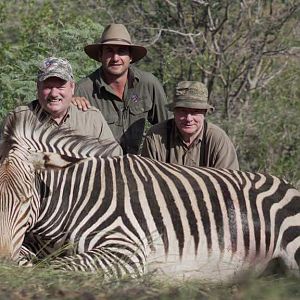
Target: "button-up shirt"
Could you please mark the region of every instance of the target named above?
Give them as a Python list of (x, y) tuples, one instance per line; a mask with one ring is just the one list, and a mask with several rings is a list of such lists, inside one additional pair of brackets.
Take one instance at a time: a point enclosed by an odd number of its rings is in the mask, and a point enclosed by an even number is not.
[[(170, 123), (172, 128), (168, 129), (168, 122), (166, 121), (159, 124), (152, 126), (149, 130), (144, 141), (141, 154), (146, 157), (149, 157), (163, 162), (167, 162), (168, 152), (169, 150), (169, 162), (189, 166), (199, 166), (201, 153), (200, 149), (203, 138), (203, 127), (202, 129), (197, 137), (189, 147), (183, 141), (174, 121)], [(207, 121), (206, 144), (206, 166), (209, 167), (235, 169), (239, 169), (239, 165), (235, 149), (231, 141), (223, 129)]]
[[(70, 105), (67, 113), (59, 124), (55, 120), (51, 119), (50, 114), (43, 110), (41, 117), (37, 121), (41, 123), (47, 123), (48, 126), (55, 128), (65, 128), (73, 130), (77, 134), (94, 137), (98, 139), (100, 143), (110, 141), (116, 141), (112, 133), (100, 111), (94, 107), (91, 107), (88, 111), (83, 111), (79, 110), (76, 106)], [(10, 112), (4, 122), (3, 127), (3, 132), (5, 132), (6, 124), (12, 121), (13, 118), (24, 120), (24, 124), (28, 120), (30, 115), (35, 114), (36, 111), (42, 109), (37, 99), (26, 106), (20, 106), (14, 109), (14, 111)], [(120, 146), (117, 146), (113, 151), (112, 155), (122, 155), (122, 150)]]
[(132, 66), (130, 66), (128, 74), (128, 79), (125, 88), (122, 100), (117, 96), (109, 85), (104, 82), (102, 75), (102, 69), (100, 68), (79, 82), (75, 91), (75, 96), (82, 96), (88, 99), (90, 103), (101, 111), (109, 126), (115, 138), (119, 142), (123, 149), (124, 154), (129, 153), (135, 154), (139, 153), (141, 143), (143, 138), (146, 120), (148, 120), (152, 125), (167, 119), (169, 115), (168, 111), (166, 107), (167, 101), (163, 88), (157, 78), (150, 73), (142, 71)]

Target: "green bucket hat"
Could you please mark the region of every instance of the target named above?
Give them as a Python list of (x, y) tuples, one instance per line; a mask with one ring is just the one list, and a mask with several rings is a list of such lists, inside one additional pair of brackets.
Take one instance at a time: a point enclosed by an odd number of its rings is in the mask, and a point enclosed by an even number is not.
[(173, 110), (177, 107), (191, 108), (196, 109), (204, 109), (212, 111), (214, 110), (214, 107), (208, 104), (208, 92), (206, 87), (203, 83), (196, 81), (182, 81), (177, 84), (175, 91), (175, 95), (173, 99), (173, 103), (169, 104), (169, 110)]
[(145, 47), (133, 44), (129, 32), (123, 24), (109, 24), (104, 30), (99, 40), (92, 44), (86, 45), (84, 48), (85, 53), (91, 58), (99, 62), (99, 52), (100, 48), (104, 45), (121, 45), (130, 47), (131, 54), (132, 58), (132, 63), (137, 61), (144, 57), (147, 53), (147, 49)]
[(66, 59), (53, 57), (51, 57), (44, 59), (39, 65), (39, 67), (37, 76), (37, 80), (39, 81), (43, 81), (50, 77), (57, 77), (62, 79), (66, 81), (73, 81), (74, 78), (71, 65), (70, 64)]

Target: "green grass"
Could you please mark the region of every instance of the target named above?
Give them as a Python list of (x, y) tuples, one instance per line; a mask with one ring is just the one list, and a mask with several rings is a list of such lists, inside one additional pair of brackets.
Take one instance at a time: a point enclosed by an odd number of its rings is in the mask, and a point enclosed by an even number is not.
[(100, 299), (132, 299), (136, 300), (155, 299), (163, 299), (167, 300), (182, 299), (264, 299), (272, 300), (283, 299), (300, 299), (300, 279), (285, 277), (280, 278), (272, 276), (257, 279), (249, 278), (245, 278), (238, 284), (209, 284), (199, 281), (188, 281), (166, 280), (158, 279), (150, 275), (137, 279), (122, 279), (106, 281), (104, 282), (100, 273), (93, 273), (67, 272), (55, 271), (48, 268), (24, 268), (2, 264), (0, 267), (0, 300), (5, 299), (79, 299), (87, 300)]

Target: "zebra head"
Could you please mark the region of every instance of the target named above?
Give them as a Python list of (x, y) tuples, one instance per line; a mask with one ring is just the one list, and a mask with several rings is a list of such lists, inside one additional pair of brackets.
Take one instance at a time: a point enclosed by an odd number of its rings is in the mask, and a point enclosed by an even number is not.
[(0, 257), (3, 257), (14, 260), (18, 260), (21, 247), (26, 231), (33, 227), (39, 215), (40, 201), (40, 195), (37, 186), (38, 177), (37, 172), (42, 169), (54, 168), (57, 169), (64, 168), (82, 159), (95, 156), (97, 157), (110, 155), (116, 146), (116, 142), (110, 142), (101, 145), (97, 139), (75, 135), (71, 130), (54, 130), (47, 126), (40, 126), (33, 116), (25, 122), (27, 123), (22, 123), (16, 118), (11, 118), (3, 133), (0, 148)]
[(23, 241), (25, 231), (29, 227), (32, 221), (31, 214), (32, 200), (34, 196), (33, 184), (34, 180), (34, 167), (28, 162), (26, 154), (21, 150), (16, 147), (9, 151), (6, 157), (1, 161), (0, 170), (0, 235), (0, 256), (3, 257), (15, 260), (17, 258), (19, 250)]
[(13, 260), (15, 261), (19, 259), (19, 254), (24, 238), (26, 231), (33, 227), (38, 217), (40, 205), (39, 192), (36, 187), (36, 183), (38, 179), (37, 173), (41, 170), (53, 169), (62, 169), (82, 159), (73, 158), (54, 153), (40, 152), (35, 152), (14, 146), (2, 160), (0, 166), (0, 257)]

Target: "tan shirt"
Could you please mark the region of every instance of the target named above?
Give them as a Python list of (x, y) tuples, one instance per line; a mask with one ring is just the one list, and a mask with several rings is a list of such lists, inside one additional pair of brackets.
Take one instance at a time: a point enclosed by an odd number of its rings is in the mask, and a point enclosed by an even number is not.
[[(60, 124), (50, 118), (43, 118), (38, 120), (42, 123), (47, 122), (49, 126), (53, 126), (53, 129), (58, 127), (63, 128), (74, 130), (77, 134), (94, 137), (98, 139), (100, 143), (106, 141), (116, 141), (107, 123), (101, 113), (97, 108), (93, 107), (86, 111), (81, 111), (75, 105), (71, 105), (68, 112)], [(20, 106), (14, 109), (14, 111), (10, 112), (4, 122), (3, 128), (3, 132), (5, 132), (6, 123), (7, 125), (13, 118), (23, 118), (24, 124), (30, 115), (34, 114), (36, 109), (41, 109), (40, 103), (36, 100), (25, 106)], [(122, 148), (119, 146), (113, 150), (112, 156), (122, 155)], [(44, 110), (45, 116), (50, 115), (46, 112)]]
[[(239, 165), (235, 148), (224, 130), (211, 123), (207, 122), (206, 143), (207, 163), (207, 167), (235, 169), (239, 169)], [(200, 160), (200, 149), (203, 136), (203, 129), (199, 135), (193, 143), (188, 148), (183, 141), (173, 121), (170, 129), (169, 144), (169, 162), (189, 166), (199, 166)], [(141, 155), (147, 157), (158, 160), (163, 162), (167, 162), (167, 147), (168, 143), (167, 134), (167, 120), (151, 127), (147, 133), (143, 145)]]

